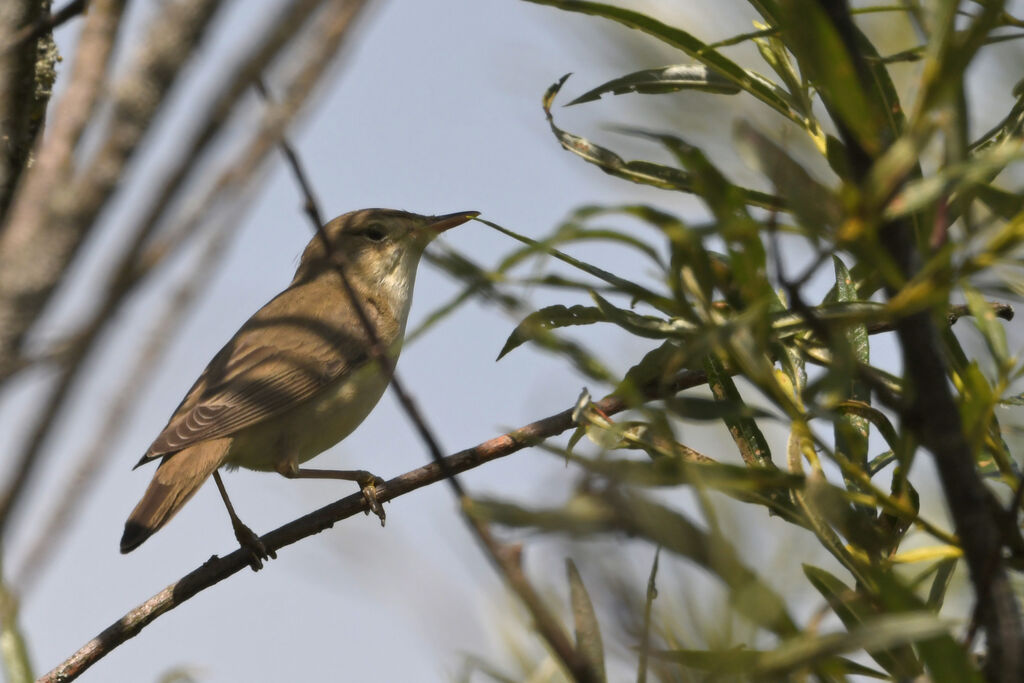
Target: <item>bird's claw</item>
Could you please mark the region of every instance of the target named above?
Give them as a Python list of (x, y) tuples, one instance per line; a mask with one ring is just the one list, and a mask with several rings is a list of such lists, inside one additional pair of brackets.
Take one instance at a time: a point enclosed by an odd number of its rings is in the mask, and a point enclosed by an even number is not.
[(382, 503), (377, 499), (377, 487), (385, 484), (385, 480), (368, 472), (364, 472), (357, 482), (360, 485), (362, 493), (367, 502), (367, 506), (366, 514), (372, 513), (376, 515), (380, 520), (382, 528), (385, 524), (386, 516)]
[(246, 550), (249, 555), (249, 566), (255, 572), (260, 570), (263, 566), (263, 560), (276, 559), (276, 554), (273, 550), (268, 551), (265, 545), (257, 534), (244, 524), (239, 521), (237, 524), (233, 524), (234, 533), (242, 549)]

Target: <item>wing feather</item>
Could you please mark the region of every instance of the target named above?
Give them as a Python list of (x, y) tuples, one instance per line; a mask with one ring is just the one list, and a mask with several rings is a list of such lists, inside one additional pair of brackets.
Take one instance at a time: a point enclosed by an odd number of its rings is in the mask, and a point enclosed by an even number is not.
[(235, 336), (213, 359), (193, 386), (139, 464), (176, 452), (201, 441), (228, 436), (248, 427), (275, 417), (309, 399), (345, 374), (367, 362), (369, 357), (363, 331), (344, 324), (344, 318), (332, 325), (322, 315), (300, 320), (287, 313), (295, 307), (294, 294), (291, 303), (284, 298), (291, 290), (287, 290), (250, 319)]

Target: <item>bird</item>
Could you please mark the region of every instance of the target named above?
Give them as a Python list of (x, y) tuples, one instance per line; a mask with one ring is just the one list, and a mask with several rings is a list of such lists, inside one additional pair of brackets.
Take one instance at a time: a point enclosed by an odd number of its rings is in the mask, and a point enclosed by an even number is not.
[[(306, 245), (291, 284), (251, 316), (207, 365), (135, 468), (159, 459), (158, 466), (142, 498), (128, 516), (119, 548), (123, 554), (134, 550), (169, 521), (212, 475), (226, 506), (237, 541), (250, 553), (250, 565), (257, 571), (264, 560), (275, 557), (237, 516), (219, 474), (219, 467), (275, 472), (289, 478), (328, 478), (354, 480), (361, 486), (371, 509), (384, 519), (373, 493), (382, 480), (364, 470), (325, 470), (302, 468), (301, 464), (343, 440), (366, 418), (385, 391), (403, 342), (418, 262), (427, 244), (438, 234), (480, 215), (472, 210), (430, 217), (391, 209), (364, 209), (344, 214), (328, 222)], [(392, 361), (382, 364), (373, 354), (375, 339)], [(374, 330), (369, 333), (360, 309)], [(355, 303), (342, 278), (350, 283)]]

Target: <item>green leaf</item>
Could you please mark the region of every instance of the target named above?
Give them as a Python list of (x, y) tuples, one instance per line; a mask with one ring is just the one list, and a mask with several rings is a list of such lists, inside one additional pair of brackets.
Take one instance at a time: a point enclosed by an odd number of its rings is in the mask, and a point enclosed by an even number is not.
[(661, 254), (647, 242), (620, 231), (605, 229), (586, 229), (580, 222), (597, 213), (591, 206), (581, 210), (575, 211), (571, 217), (560, 225), (550, 237), (538, 242), (540, 246), (528, 245), (512, 252), (501, 261), (495, 270), (500, 273), (504, 273), (528, 258), (540, 254), (546, 254), (545, 250), (559, 245), (587, 241), (608, 241), (616, 244), (633, 247), (647, 256), (660, 268), (665, 268)]
[(988, 183), (983, 183), (974, 187), (974, 194), (993, 214), (1006, 220), (1011, 220), (1024, 210), (1024, 194), (1005, 191)]
[(571, 559), (567, 559), (566, 563), (568, 579), (570, 590), (570, 598), (576, 633), (576, 648), (597, 675), (602, 682), (606, 680), (603, 645), (598, 621), (590, 598), (575, 564)]
[(467, 504), (466, 511), (476, 518), (513, 526), (530, 527), (545, 531), (556, 531), (586, 536), (601, 532), (621, 532), (646, 539), (696, 563), (728, 586), (731, 604), (741, 614), (754, 623), (776, 634), (787, 636), (800, 632), (789, 614), (785, 601), (752, 570), (743, 563), (727, 539), (720, 536), (713, 538), (682, 514), (649, 500), (639, 494), (608, 491), (601, 494), (582, 493), (573, 498), (564, 508), (532, 510), (506, 503), (476, 499)]
[[(805, 564), (803, 568), (805, 575), (813, 586), (820, 592), (849, 631), (866, 624), (879, 615), (879, 610), (866, 596), (855, 590), (825, 570)], [(923, 667), (910, 646), (905, 645), (892, 648), (883, 648), (869, 652), (870, 656), (891, 675), (898, 679), (913, 679), (922, 673)]]
[[(735, 675), (738, 680), (760, 679), (762, 663), (771, 655), (773, 651), (761, 651), (738, 647), (722, 650), (666, 650), (652, 651), (651, 656), (667, 661), (675, 662), (687, 667), (708, 672), (712, 676), (709, 680), (716, 681), (726, 677), (731, 681)], [(884, 680), (890, 680), (888, 675), (844, 658), (833, 656), (824, 656), (811, 663), (816, 672), (822, 675), (839, 676), (855, 675)]]
[(595, 292), (590, 293), (597, 304), (598, 309), (606, 320), (615, 324), (634, 335), (642, 337), (657, 339), (663, 339), (667, 337), (677, 337), (686, 332), (692, 332), (696, 330), (693, 324), (680, 318), (666, 320), (658, 317), (638, 314), (615, 306)]
[(569, 307), (562, 305), (553, 305), (538, 310), (530, 314), (519, 323), (510, 335), (497, 357), (498, 361), (512, 350), (526, 342), (536, 338), (539, 330), (548, 330), (571, 326), (584, 325), (607, 321), (606, 316), (598, 309), (594, 307), (577, 305)]
[(812, 0), (778, 0), (777, 6), (781, 13), (779, 24), (787, 47), (795, 54), (802, 73), (815, 87), (821, 95), (831, 115), (852, 132), (861, 146), (872, 156), (879, 154), (885, 147), (887, 140), (887, 115), (876, 96), (865, 89), (865, 82), (834, 24), (819, 3)]
[[(900, 440), (896, 428), (883, 412), (863, 401), (849, 400), (836, 405), (837, 412), (873, 424), (893, 451), (900, 447)], [(879, 470), (887, 464), (888, 460), (884, 462), (880, 460), (877, 466)], [(892, 457), (891, 451), (885, 458)], [(872, 470), (872, 474), (877, 473), (878, 470)]]
[(950, 195), (986, 184), (997, 174), (1012, 163), (1024, 159), (1024, 145), (1018, 140), (1009, 140), (976, 154), (971, 158), (962, 162), (948, 165), (933, 175), (909, 182), (887, 205), (884, 212), (884, 217), (890, 220), (913, 213), (941, 202)]
[(694, 65), (680, 64), (657, 68), (641, 70), (609, 81), (581, 95), (565, 106), (571, 106), (600, 99), (602, 95), (609, 93), (617, 95), (627, 93), (650, 94), (665, 94), (687, 89), (722, 94), (737, 94), (741, 89), (731, 81), (704, 65)]
[(947, 591), (949, 587), (958, 562), (958, 558), (947, 558), (937, 563), (936, 575), (931, 586), (927, 602), (928, 607), (937, 613), (942, 607)]
[[(745, 463), (749, 466), (766, 467), (776, 467), (771, 459), (771, 452), (763, 434), (754, 419), (739, 417), (723, 417), (723, 420), (735, 442)], [(708, 379), (708, 384), (716, 399), (735, 403), (744, 401), (731, 377), (720, 360), (709, 355), (704, 364)]]
[(596, 278), (607, 283), (622, 293), (646, 302), (660, 310), (671, 310), (674, 305), (672, 301), (636, 283), (619, 277), (607, 271), (575, 258), (558, 250), (485, 219), (477, 218), (478, 222), (482, 223), (522, 243), (530, 246)]
[(594, 459), (572, 455), (570, 459), (592, 473), (600, 475), (618, 483), (639, 486), (677, 486), (691, 484), (725, 492), (773, 493), (779, 490), (802, 489), (805, 482), (804, 476), (775, 468), (756, 468), (713, 462), (697, 462), (683, 457), (668, 454), (651, 460), (614, 459), (606, 457)]
[[(566, 74), (548, 89), (543, 99), (543, 106), (550, 128), (564, 149), (575, 154), (609, 174), (637, 183), (649, 185), (663, 189), (687, 192), (693, 192), (693, 179), (690, 174), (678, 169), (646, 161), (624, 161), (618, 154), (587, 139), (565, 131), (556, 126), (550, 110), (555, 97), (570, 74)], [(753, 190), (742, 189), (741, 198), (748, 204), (771, 210), (781, 210), (781, 202), (770, 195)]]
[[(866, 468), (870, 422), (867, 417), (859, 416), (852, 411), (843, 415), (836, 423), (834, 433), (836, 449), (859, 468)], [(866, 324), (846, 326), (843, 332), (851, 357), (846, 365), (850, 367), (847, 385), (848, 400), (864, 404), (870, 404), (872, 390), (857, 376), (854, 367), (870, 364), (869, 339)], [(839, 256), (833, 256), (836, 283), (835, 292), (837, 301), (842, 303), (859, 301), (859, 296), (849, 271)], [(891, 442), (889, 447), (896, 447)]]
[(690, 420), (703, 421), (713, 420), (766, 418), (775, 417), (772, 413), (754, 406), (741, 400), (719, 399), (707, 399), (698, 397), (682, 396), (675, 396), (663, 399), (666, 408), (676, 416)]
[[(947, 633), (916, 642), (916, 649), (934, 683), (983, 683), (984, 679), (974, 664), (971, 657), (957, 641)], [(873, 581), (878, 587), (877, 599), (886, 612), (913, 612), (925, 608), (925, 603), (895, 575), (890, 572), (874, 571)]]
[(951, 622), (941, 620), (929, 612), (883, 615), (845, 633), (834, 633), (818, 635), (801, 634), (782, 643), (776, 650), (767, 652), (756, 665), (755, 671), (762, 677), (776, 677), (772, 680), (782, 680), (789, 674), (822, 660), (839, 654), (856, 652), (863, 650), (870, 652), (885, 648), (892, 648), (941, 635), (946, 635), (952, 626)]
[(577, 0), (527, 0), (539, 4), (549, 5), (563, 10), (583, 13), (603, 17), (644, 32), (681, 50), (692, 58), (700, 62), (793, 121), (803, 125), (803, 119), (791, 106), (787, 94), (770, 81), (757, 73), (746, 70), (688, 32), (667, 25), (641, 13), (607, 4)]
[(631, 405), (637, 405), (646, 401), (651, 390), (660, 395), (685, 365), (690, 355), (676, 340), (668, 340), (658, 347), (646, 353), (641, 360), (629, 369), (613, 393), (627, 401)]
[(839, 227), (843, 219), (843, 207), (832, 191), (817, 181), (808, 171), (781, 148), (749, 124), (742, 121), (737, 124), (735, 134), (741, 153), (745, 153), (747, 163), (771, 181), (779, 194), (804, 227), (809, 229), (814, 237), (825, 237)]
[(990, 425), (998, 399), (989, 380), (981, 370), (976, 361), (971, 361), (966, 367), (960, 370), (959, 375), (963, 386), (960, 396), (960, 410), (964, 432), (982, 475), (995, 475), (999, 473), (999, 464), (985, 447)]
[(964, 284), (963, 289), (967, 305), (972, 315), (972, 321), (980, 333), (989, 351), (999, 367), (1006, 367), (1009, 359), (1009, 353), (1005, 329), (999, 319), (992, 305), (987, 302), (979, 291), (970, 285)]

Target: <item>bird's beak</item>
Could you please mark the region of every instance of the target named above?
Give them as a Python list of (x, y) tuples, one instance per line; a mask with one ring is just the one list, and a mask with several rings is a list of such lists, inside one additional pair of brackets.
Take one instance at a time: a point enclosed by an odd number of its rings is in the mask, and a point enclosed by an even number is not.
[(437, 234), (462, 224), (478, 216), (480, 212), (474, 211), (464, 211), (438, 216), (432, 216), (427, 226), (432, 231)]

